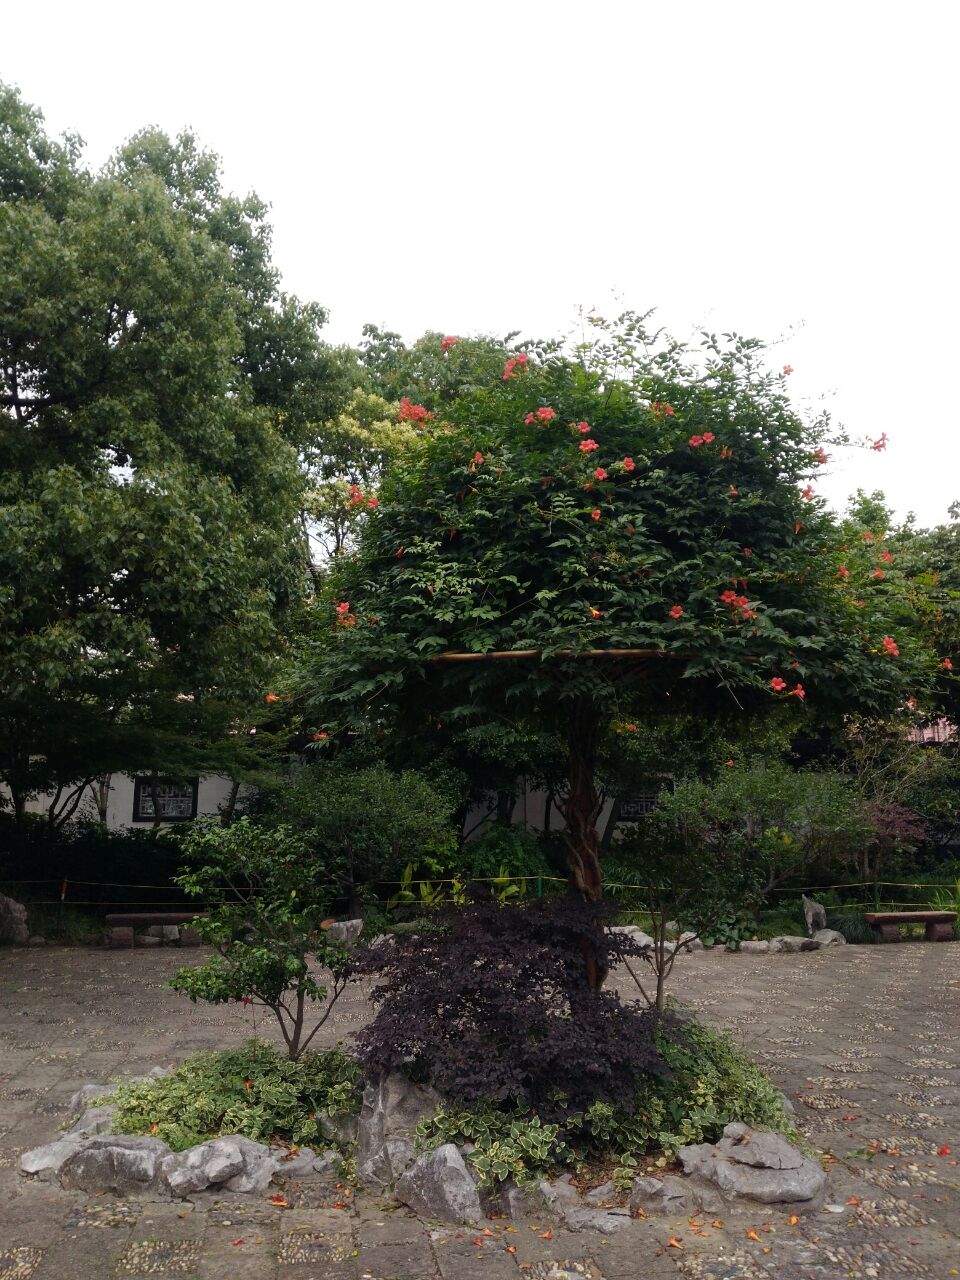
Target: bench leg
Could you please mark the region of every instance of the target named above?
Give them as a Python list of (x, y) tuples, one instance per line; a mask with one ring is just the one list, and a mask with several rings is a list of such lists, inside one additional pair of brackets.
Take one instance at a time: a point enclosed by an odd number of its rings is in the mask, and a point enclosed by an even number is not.
[(112, 926), (109, 931), (109, 946), (112, 948), (132, 948), (134, 945), (134, 932), (133, 927), (127, 926)]
[(880, 942), (898, 942), (902, 940), (902, 936), (900, 926), (896, 924), (886, 923), (880, 923), (879, 928)]
[(925, 930), (925, 936), (927, 941), (952, 941), (954, 938), (954, 926), (949, 923), (941, 923), (927, 922)]

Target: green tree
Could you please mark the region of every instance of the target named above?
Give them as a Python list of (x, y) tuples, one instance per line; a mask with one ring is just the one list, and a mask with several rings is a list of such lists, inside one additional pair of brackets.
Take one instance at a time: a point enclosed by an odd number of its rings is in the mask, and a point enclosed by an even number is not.
[(642, 721), (642, 709), (713, 711), (718, 705), (753, 710), (789, 702), (799, 718), (808, 704), (835, 712), (894, 707), (929, 668), (929, 654), (912, 645), (898, 656), (885, 596), (865, 585), (863, 607), (838, 573), (841, 531), (813, 489), (829, 424), (803, 421), (789, 405), (785, 375), (765, 371), (759, 342), (706, 336), (696, 352), (646, 331), (643, 320), (627, 315), (580, 349), (575, 360), (547, 352), (539, 360), (513, 355), (491, 384), (453, 398), (435, 411), (409, 406), (430, 429), (394, 464), (381, 487), (379, 509), (363, 529), (356, 554), (342, 558), (317, 611), (317, 634), (305, 661), (303, 685), (309, 708), (333, 730), (356, 721), (391, 718), (417, 732), (493, 718), (532, 718), (562, 735), (568, 776), (562, 804), (572, 885), (590, 898), (600, 897), (596, 763), (604, 729), (625, 713)]
[(223, 743), (247, 720), (304, 596), (305, 554), (298, 521), (303, 483), (296, 459), (309, 421), (334, 411), (335, 371), (316, 334), (323, 314), (279, 293), (262, 203), (221, 194), (214, 160), (187, 135), (174, 143), (157, 133), (141, 134), (98, 176), (84, 169), (78, 142), (53, 143), (43, 132), (41, 118), (12, 89), (0, 87), (0, 477), (0, 774), (19, 818), (29, 796), (46, 791), (68, 797), (93, 778), (140, 766), (134, 746), (151, 742), (145, 765), (166, 768), (155, 747), (200, 729)]

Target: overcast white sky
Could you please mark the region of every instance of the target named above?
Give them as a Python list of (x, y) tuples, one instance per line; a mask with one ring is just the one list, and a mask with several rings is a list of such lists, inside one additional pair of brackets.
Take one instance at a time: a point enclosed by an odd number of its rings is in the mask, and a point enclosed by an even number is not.
[(827, 405), (856, 437), (890, 435), (888, 453), (853, 452), (819, 487), (836, 506), (857, 486), (884, 489), (900, 515), (914, 509), (924, 524), (939, 521), (960, 493), (960, 441), (954, 385), (958, 343), (957, 6), (940, 2), (689, 0), (543, 0), (336, 0), (309, 4), (166, 0), (163, 5), (37, 0), (4, 11), (0, 74), (43, 109), (52, 132), (73, 128), (86, 139), (94, 163), (141, 125), (190, 126), (222, 157), (228, 187), (256, 190), (272, 204), (276, 257), (288, 289), (331, 309), (330, 340), (355, 342), (368, 319), (414, 337), (427, 328), (560, 335), (573, 327), (576, 306), (655, 308), (680, 336), (701, 325), (780, 340), (774, 359), (794, 366), (792, 389), (798, 400)]

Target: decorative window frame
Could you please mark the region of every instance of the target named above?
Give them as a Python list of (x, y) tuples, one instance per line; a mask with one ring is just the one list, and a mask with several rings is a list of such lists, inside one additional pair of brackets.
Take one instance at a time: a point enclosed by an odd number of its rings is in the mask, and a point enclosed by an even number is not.
[(162, 815), (159, 820), (161, 824), (189, 821), (197, 817), (198, 807), (199, 777), (187, 783), (179, 782), (173, 779), (160, 777), (154, 778), (137, 775), (134, 779), (134, 792), (132, 822), (137, 823), (154, 825), (156, 820), (154, 815), (141, 816), (141, 800), (145, 793), (148, 795), (154, 785), (161, 786), (175, 786), (185, 792), (189, 786), (192, 791), (190, 814)]

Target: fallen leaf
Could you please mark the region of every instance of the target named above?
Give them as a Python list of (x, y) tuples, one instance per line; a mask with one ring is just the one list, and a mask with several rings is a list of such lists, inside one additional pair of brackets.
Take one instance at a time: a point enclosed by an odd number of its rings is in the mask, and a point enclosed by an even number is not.
[(472, 1241), (473, 1245), (479, 1247), (483, 1247), (484, 1241), (481, 1237), (477, 1237)]
[(682, 1241), (675, 1237), (671, 1237), (667, 1243), (667, 1247), (681, 1250), (684, 1248)]
[(859, 1198), (855, 1195), (851, 1195), (848, 1199), (846, 1203), (849, 1205), (856, 1206), (860, 1204)]
[(270, 1197), (270, 1203), (278, 1207), (285, 1208), (290, 1208), (289, 1202), (285, 1196), (277, 1194)]
[(159, 1123), (152, 1123), (150, 1126), (150, 1133), (155, 1136), (159, 1130)]
[(552, 1240), (553, 1236), (552, 1228), (548, 1228), (547, 1230), (542, 1233), (538, 1233), (539, 1238), (546, 1240)]
[(771, 1247), (767, 1246), (762, 1248), (761, 1252), (764, 1254), (768, 1254), (772, 1251)]
[(494, 1233), (488, 1228), (482, 1228), (481, 1234), (488, 1237), (493, 1236)]
[(245, 1242), (243, 1238), (237, 1238), (232, 1241), (233, 1246), (242, 1246)]
[(799, 1216), (795, 1214), (790, 1216), (789, 1221), (789, 1225), (794, 1226), (798, 1224), (799, 1220)]
[(723, 1229), (723, 1222), (718, 1218), (711, 1221), (711, 1226), (717, 1229)]
[(951, 1147), (946, 1143), (937, 1150), (937, 1156), (944, 1157), (950, 1155), (952, 1151)]
[(510, 1254), (515, 1254), (517, 1250), (515, 1246), (509, 1245), (505, 1247), (507, 1252)]
[(858, 1114), (852, 1114), (841, 1117), (842, 1121), (847, 1122), (852, 1122), (857, 1120), (862, 1117)]
[(756, 1242), (762, 1243), (760, 1235), (754, 1230), (747, 1230), (745, 1234), (747, 1238)]

